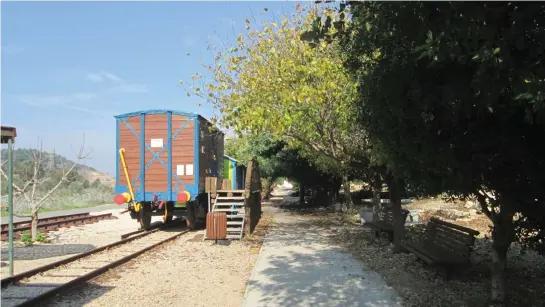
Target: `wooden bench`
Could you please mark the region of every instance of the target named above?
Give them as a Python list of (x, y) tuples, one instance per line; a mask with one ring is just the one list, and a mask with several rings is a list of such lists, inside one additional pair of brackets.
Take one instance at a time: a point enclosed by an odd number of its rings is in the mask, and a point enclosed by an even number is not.
[[(393, 214), (391, 210), (387, 210), (384, 214), (384, 216), (382, 219), (364, 224), (367, 225), (375, 231), (375, 237), (379, 237), (380, 233), (385, 232), (388, 234), (390, 242), (393, 242), (394, 226), (394, 219)], [(405, 221), (409, 213), (409, 211), (405, 209), (401, 209), (403, 221)]]
[(404, 248), (428, 264), (438, 266), (443, 269), (440, 272), (449, 280), (453, 268), (468, 265), (470, 262), (470, 254), (473, 248), (475, 238), (479, 233), (478, 231), (451, 223), (440, 220), (433, 216), (427, 224), (424, 234), (424, 239), (418, 242), (412, 242), (406, 241), (402, 243)]

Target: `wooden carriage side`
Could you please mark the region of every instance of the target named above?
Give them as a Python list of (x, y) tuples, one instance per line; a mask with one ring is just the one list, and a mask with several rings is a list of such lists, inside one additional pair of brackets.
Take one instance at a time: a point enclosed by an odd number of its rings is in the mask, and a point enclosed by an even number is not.
[[(197, 116), (188, 115), (173, 111), (153, 110), (126, 114), (118, 116), (117, 127), (118, 135), (117, 144), (118, 150), (123, 148), (125, 161), (137, 201), (151, 201), (156, 194), (160, 200), (174, 200), (179, 192), (190, 189), (192, 196), (196, 196), (198, 189), (195, 178), (198, 174), (195, 156), (196, 151), (195, 136), (199, 125), (196, 121)], [(118, 163), (117, 183), (116, 192), (121, 192), (127, 188), (127, 182), (122, 164)]]

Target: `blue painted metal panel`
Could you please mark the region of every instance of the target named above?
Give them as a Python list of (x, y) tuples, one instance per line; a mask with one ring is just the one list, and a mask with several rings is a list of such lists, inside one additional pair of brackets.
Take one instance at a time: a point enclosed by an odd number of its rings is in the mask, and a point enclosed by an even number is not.
[(145, 164), (145, 146), (146, 142), (145, 137), (145, 114), (143, 113), (141, 114), (140, 115), (140, 174), (139, 172), (140, 180), (140, 187), (139, 192), (141, 201), (145, 200), (145, 169), (146, 171)]
[(168, 153), (168, 157), (167, 186), (167, 190), (168, 195), (167, 199), (172, 199), (177, 197), (172, 197), (172, 112), (167, 112), (167, 124), (168, 136), (167, 143)]
[[(200, 182), (199, 174), (200, 166), (199, 168), (200, 144), (199, 123), (199, 119), (195, 117), (194, 122), (194, 145), (195, 143), (194, 152), (194, 184), (196, 188), (195, 196), (199, 194), (200, 190), (199, 184)], [(194, 194), (190, 192), (192, 195)]]
[(232, 180), (232, 189), (235, 190), (237, 189), (237, 180), (238, 182), (237, 173), (237, 166), (235, 161), (231, 161), (233, 171)]
[(119, 179), (120, 173), (120, 158), (119, 154), (120, 144), (120, 123), (119, 119), (116, 119), (116, 187), (119, 186), (119, 182), (120, 178)]
[(115, 116), (115, 118), (125, 118), (130, 117), (137, 116), (141, 114), (151, 115), (154, 114), (168, 114), (169, 112), (174, 115), (180, 115), (191, 118), (203, 117), (199, 115), (192, 113), (173, 110), (159, 109), (152, 109), (150, 110), (145, 110), (133, 112), (122, 114)]

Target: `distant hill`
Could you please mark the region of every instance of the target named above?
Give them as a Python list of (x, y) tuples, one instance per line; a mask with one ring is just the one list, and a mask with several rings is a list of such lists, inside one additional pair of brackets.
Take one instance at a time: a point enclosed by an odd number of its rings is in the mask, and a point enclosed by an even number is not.
[[(49, 210), (64, 210), (112, 203), (114, 184), (114, 178), (91, 167), (78, 163), (74, 169), (56, 189), (44, 205)], [(33, 195), (38, 199), (48, 194), (60, 182), (64, 175), (63, 169), (68, 170), (75, 162), (57, 154), (48, 152), (42, 152), (40, 166), (36, 178), (38, 183), (33, 191), (33, 186), (28, 184), (34, 176), (34, 159), (33, 154), (39, 154), (38, 150), (18, 148), (14, 152), (13, 181), (19, 187), (27, 186), (27, 195)], [(28, 214), (31, 206), (25, 197), (18, 197), (15, 201), (14, 210), (19, 213)], [(7, 181), (2, 178), (0, 188), (0, 206), (4, 211), (7, 206), (7, 194), (8, 188)], [(3, 171), (7, 172), (7, 150), (3, 149), (1, 153)]]
[[(22, 148), (18, 148), (13, 152), (14, 164), (14, 178), (18, 181), (22, 182), (31, 178), (33, 169), (33, 153), (39, 154), (38, 150)], [(68, 169), (72, 166), (74, 162), (61, 155), (48, 152), (42, 152), (41, 165), (40, 170), (44, 172), (42, 176), (61, 178), (58, 176), (62, 176), (62, 169)], [(94, 168), (78, 163), (69, 178), (71, 182), (84, 182), (93, 183), (98, 179), (101, 184), (104, 185), (113, 186), (116, 180), (111, 176), (105, 173), (100, 172)], [(6, 161), (7, 157), (7, 149), (3, 149), (1, 152), (2, 161)], [(8, 165), (4, 164), (1, 169), (6, 170)]]
[(105, 173), (100, 172), (95, 169), (94, 168), (83, 165), (78, 164), (77, 169), (78, 173), (85, 177), (85, 178), (91, 182), (92, 182), (98, 179), (101, 183), (114, 185), (115, 183), (115, 178)]

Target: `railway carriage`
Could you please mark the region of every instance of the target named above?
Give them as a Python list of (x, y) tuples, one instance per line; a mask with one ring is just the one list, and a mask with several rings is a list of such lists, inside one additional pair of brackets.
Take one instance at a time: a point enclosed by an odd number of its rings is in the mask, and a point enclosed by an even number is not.
[(172, 110), (145, 110), (115, 116), (116, 122), (116, 141), (117, 163), (115, 195), (115, 202), (120, 205), (126, 204), (132, 218), (137, 220), (143, 229), (149, 229), (152, 216), (162, 215), (165, 222), (171, 221), (173, 217), (184, 216), (189, 227), (194, 228), (197, 222), (205, 219), (208, 208), (208, 198), (205, 192), (205, 177), (217, 177), (218, 190), (222, 181), (224, 157), (223, 152), (224, 134), (216, 129), (209, 129), (214, 126), (200, 115)]

